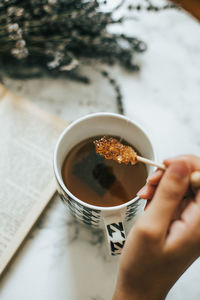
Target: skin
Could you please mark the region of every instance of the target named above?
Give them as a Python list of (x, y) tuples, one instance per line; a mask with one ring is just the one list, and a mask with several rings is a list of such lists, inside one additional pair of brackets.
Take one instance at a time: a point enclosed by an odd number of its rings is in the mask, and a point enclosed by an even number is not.
[[(196, 170), (200, 170), (200, 158), (188, 155), (166, 160), (164, 163), (168, 167), (165, 172), (158, 170), (148, 178), (146, 186), (138, 193), (142, 198), (147, 199), (149, 204), (143, 215), (139, 219), (129, 234), (121, 256), (116, 286), (112, 300), (148, 300), (160, 300), (165, 298), (171, 288), (177, 280), (183, 273), (200, 255), (200, 189), (192, 193), (189, 189), (189, 177), (192, 171)], [(187, 195), (187, 201), (183, 201), (184, 195)]]

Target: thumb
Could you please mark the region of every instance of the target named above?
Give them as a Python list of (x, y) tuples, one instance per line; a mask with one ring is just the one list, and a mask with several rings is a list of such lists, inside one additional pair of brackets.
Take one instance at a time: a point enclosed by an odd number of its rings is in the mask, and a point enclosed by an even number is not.
[(159, 184), (157, 188), (151, 203), (150, 204), (148, 209), (146, 212), (146, 216), (151, 225), (152, 223), (158, 228), (159, 232), (166, 233), (176, 210), (185, 194), (187, 190), (189, 183), (189, 178), (190, 172), (187, 163), (183, 161), (175, 161), (168, 167)]

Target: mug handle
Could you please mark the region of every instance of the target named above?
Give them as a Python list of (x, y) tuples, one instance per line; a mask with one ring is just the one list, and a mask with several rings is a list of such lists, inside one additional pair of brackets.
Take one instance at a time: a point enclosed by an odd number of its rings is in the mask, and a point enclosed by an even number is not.
[(103, 218), (105, 226), (108, 243), (109, 247), (109, 251), (112, 256), (121, 254), (123, 247), (125, 243), (126, 237), (123, 223), (121, 214), (117, 214), (119, 215), (103, 216)]

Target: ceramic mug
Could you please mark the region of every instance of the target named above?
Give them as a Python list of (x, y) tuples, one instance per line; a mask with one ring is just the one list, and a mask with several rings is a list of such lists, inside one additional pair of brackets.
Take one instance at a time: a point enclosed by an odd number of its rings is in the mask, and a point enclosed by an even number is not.
[[(72, 148), (80, 142), (94, 136), (101, 136), (105, 135), (122, 137), (129, 143), (135, 146), (142, 156), (153, 160), (155, 157), (154, 149), (148, 136), (142, 128), (135, 122), (130, 120), (124, 116), (112, 113), (95, 113), (83, 117), (77, 120), (67, 127), (60, 136), (56, 145), (54, 153), (54, 170), (58, 188), (58, 193), (73, 215), (81, 222), (93, 227), (104, 227), (106, 231), (107, 235), (110, 252), (113, 255), (120, 254), (126, 239), (124, 227), (123, 223), (137, 217), (140, 210), (139, 208), (142, 200), (138, 197), (135, 198), (121, 205), (109, 207), (100, 207), (89, 204), (79, 199), (70, 192), (63, 182), (61, 171), (64, 160)], [(148, 175), (153, 171), (153, 167), (147, 166)]]

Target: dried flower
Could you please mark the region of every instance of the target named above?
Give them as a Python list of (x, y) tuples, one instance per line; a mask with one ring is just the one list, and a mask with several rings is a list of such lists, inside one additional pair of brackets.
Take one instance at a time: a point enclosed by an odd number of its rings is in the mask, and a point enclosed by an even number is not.
[[(21, 77), (40, 76), (44, 72), (54, 75), (61, 74), (65, 74), (77, 80), (88, 82), (88, 78), (78, 73), (78, 67), (85, 58), (100, 60), (110, 65), (118, 63), (128, 70), (135, 71), (139, 70), (139, 66), (134, 61), (134, 53), (145, 51), (147, 47), (145, 43), (138, 38), (127, 36), (123, 34), (112, 34), (107, 31), (108, 24), (116, 24), (126, 21), (126, 16), (117, 20), (113, 17), (113, 13), (123, 5), (126, 4), (124, 0), (111, 11), (107, 12), (103, 12), (99, 6), (106, 4), (106, 1), (96, 0), (13, 0), (2, 0), (0, 3), (0, 62), (1, 72), (7, 72), (10, 76)], [(150, 0), (144, 0), (144, 6), (138, 5), (129, 5), (128, 10), (140, 10), (145, 9), (155, 11), (172, 7), (172, 5), (167, 4), (162, 7), (157, 7), (152, 4)], [(118, 84), (107, 74), (107, 79), (116, 91), (117, 99), (121, 112), (123, 112), (121, 100), (122, 96)], [(127, 42), (125, 47), (121, 42), (121, 41)], [(19, 67), (13, 68), (13, 64)]]

